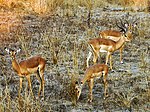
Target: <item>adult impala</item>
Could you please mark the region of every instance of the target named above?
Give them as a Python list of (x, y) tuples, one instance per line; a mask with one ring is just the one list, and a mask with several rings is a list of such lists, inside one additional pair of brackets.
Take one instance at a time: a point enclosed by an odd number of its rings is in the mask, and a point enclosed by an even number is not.
[[(120, 26), (117, 22), (116, 20), (116, 24), (118, 27), (118, 28), (122, 29), (120, 31), (114, 30), (107, 30), (101, 31), (99, 35), (100, 35), (101, 39), (102, 38), (110, 39), (116, 42), (118, 41), (123, 33), (123, 32), (127, 32), (128, 33), (126, 33), (129, 38), (132, 39), (133, 36), (131, 32), (130, 34), (128, 31), (134, 32), (133, 31), (134, 29), (137, 25), (137, 23), (136, 23), (138, 19), (135, 19), (135, 20), (131, 22), (132, 21), (128, 22), (129, 21), (125, 20), (125, 24), (120, 18)], [(124, 47), (124, 43), (120, 48), (120, 63), (123, 63), (122, 54)]]
[(104, 88), (104, 98), (108, 97), (107, 96), (107, 82), (108, 70), (108, 66), (104, 64), (96, 64), (86, 69), (84, 76), (80, 83), (78, 83), (78, 80), (75, 85), (75, 89), (77, 97), (77, 101), (78, 100), (81, 94), (82, 89), (84, 84), (86, 83), (84, 82), (88, 82), (89, 90), (89, 96), (88, 101), (91, 102), (92, 102), (93, 98), (92, 91), (94, 84), (94, 79), (102, 76), (103, 74)]
[[(113, 35), (116, 35), (114, 36), (118, 35), (117, 37), (120, 39), (117, 41), (116, 42), (110, 39), (106, 38), (95, 38), (88, 41), (88, 43), (90, 46), (92, 50), (94, 56), (93, 60), (94, 64), (95, 64), (99, 55), (99, 52), (107, 52), (106, 58), (106, 62), (105, 64), (107, 65), (109, 59), (110, 61), (110, 68), (112, 71), (112, 53), (117, 50), (122, 48), (123, 45), (124, 47), (124, 43), (128, 41), (131, 41), (132, 39), (132, 29), (128, 27), (130, 26), (126, 24), (125, 26), (127, 27), (121, 27), (119, 26), (123, 33), (122, 33), (112, 30), (104, 31), (107, 32), (109, 34), (111, 34), (113, 38)], [(90, 51), (89, 54), (87, 58), (87, 67), (89, 66), (89, 62), (88, 64), (90, 58), (92, 54)]]
[(24, 77), (26, 77), (27, 81), (28, 79), (28, 84), (31, 94), (33, 95), (31, 83), (30, 77), (32, 73), (36, 73), (36, 76), (38, 80), (40, 82), (39, 93), (38, 91), (38, 96), (40, 96), (42, 90), (43, 96), (44, 98), (44, 82), (45, 84), (44, 77), (44, 71), (46, 62), (44, 58), (43, 60), (43, 58), (39, 56), (35, 56), (31, 58), (24, 60), (18, 63), (16, 59), (16, 54), (20, 52), (21, 49), (14, 51), (16, 50), (10, 50), (7, 48), (4, 49), (8, 52), (6, 53), (9, 53), (12, 59), (12, 61), (11, 59), (13, 69), (15, 70), (20, 78), (20, 84), (19, 93), (19, 97), (20, 99), (20, 95), (22, 88), (22, 82)]

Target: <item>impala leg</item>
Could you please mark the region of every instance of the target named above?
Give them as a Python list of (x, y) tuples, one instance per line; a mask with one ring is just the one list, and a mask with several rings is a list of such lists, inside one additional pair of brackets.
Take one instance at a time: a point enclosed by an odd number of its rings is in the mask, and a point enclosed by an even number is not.
[(44, 75), (44, 71), (41, 72), (42, 80), (42, 92), (44, 98), (44, 88), (45, 84)]
[(105, 62), (106, 66), (110, 57), (110, 53), (108, 52), (106, 56), (106, 64)]
[(26, 77), (28, 81), (28, 86), (31, 94), (33, 97), (32, 85), (31, 84), (30, 75), (27, 75)]
[(20, 85), (18, 95), (19, 95), (19, 99), (20, 99), (20, 95), (22, 88), (22, 83), (23, 79), (24, 78), (20, 77)]
[(107, 74), (108, 73), (104, 74), (104, 79), (103, 77), (104, 85), (104, 100), (107, 96), (107, 89), (108, 85), (107, 80)]
[(89, 66), (89, 60), (92, 55), (92, 54), (93, 53), (89, 52), (86, 63), (87, 65), (88, 68)]
[(97, 49), (98, 50), (94, 51), (94, 56), (93, 60), (94, 64), (96, 64), (99, 54), (99, 50)]
[(110, 69), (113, 70), (112, 67), (112, 55), (111, 54), (109, 55), (110, 61)]
[(122, 54), (124, 48), (124, 44), (120, 49), (120, 63), (122, 64), (123, 63)]
[(40, 71), (38, 67), (36, 78), (37, 76), (37, 78), (40, 83), (40, 85), (38, 94), (39, 98), (41, 93), (42, 87), (42, 79), (40, 75)]
[(89, 95), (88, 102), (91, 103), (93, 99), (92, 91), (94, 84), (94, 79), (90, 79), (88, 82), (89, 90)]

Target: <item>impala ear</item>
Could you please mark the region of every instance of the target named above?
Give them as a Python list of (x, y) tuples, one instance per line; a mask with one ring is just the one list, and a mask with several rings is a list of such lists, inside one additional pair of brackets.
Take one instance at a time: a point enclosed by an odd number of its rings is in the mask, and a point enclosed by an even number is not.
[(11, 52), (10, 51), (9, 49), (5, 47), (6, 48), (4, 48), (7, 53)]
[(123, 36), (125, 33), (125, 31), (122, 31)]
[(125, 27), (128, 28), (128, 24), (125, 24)]
[(135, 23), (134, 22), (133, 27), (137, 27), (137, 23)]
[(16, 52), (17, 53), (19, 53), (21, 51), (20, 47)]

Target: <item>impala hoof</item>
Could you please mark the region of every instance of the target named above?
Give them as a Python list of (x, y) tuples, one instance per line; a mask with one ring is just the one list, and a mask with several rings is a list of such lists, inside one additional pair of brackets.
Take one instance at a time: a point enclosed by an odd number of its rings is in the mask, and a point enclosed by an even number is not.
[(103, 99), (105, 100), (108, 96), (108, 94), (106, 94)]
[(37, 96), (34, 98), (37, 100), (40, 98)]
[(123, 64), (125, 62), (122, 61), (119, 63)]
[(92, 103), (92, 100), (90, 99), (88, 99), (88, 103)]
[(44, 101), (44, 97), (42, 97), (41, 100)]
[(111, 69), (111, 72), (115, 72), (115, 70)]

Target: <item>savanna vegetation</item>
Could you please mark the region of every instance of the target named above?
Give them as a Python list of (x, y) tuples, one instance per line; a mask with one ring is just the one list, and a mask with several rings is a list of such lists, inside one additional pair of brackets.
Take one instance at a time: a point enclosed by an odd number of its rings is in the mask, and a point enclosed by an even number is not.
[[(150, 57), (150, 28), (149, 30), (150, 22), (150, 0), (72, 0), (0, 0), (0, 112), (18, 112), (16, 111), (25, 112), (67, 112), (84, 112), (88, 111), (95, 112), (105, 111), (107, 112), (118, 111), (122, 112), (126, 111), (137, 112), (139, 111), (146, 112), (150, 110)], [(80, 99), (76, 102), (75, 90), (74, 92), (75, 82), (83, 77), (86, 67), (86, 60), (89, 48), (87, 42), (88, 40), (99, 36), (99, 32), (108, 29), (114, 29), (119, 30), (116, 24), (116, 20), (120, 20), (119, 19), (131, 21), (138, 18), (137, 27), (133, 33), (133, 40), (125, 44), (123, 55), (124, 64), (120, 64), (119, 59), (119, 52), (117, 51), (113, 53), (113, 62), (114, 72), (109, 71), (107, 80), (108, 82), (108, 96), (104, 101), (103, 96), (104, 90), (102, 78), (96, 80), (93, 89), (93, 103), (87, 103), (88, 91), (88, 87), (86, 83), (81, 94)], [(19, 82), (19, 77), (12, 67), (11, 62), (11, 58), (4, 50), (5, 47), (16, 50), (21, 48), (21, 52), (16, 57), (18, 62), (32, 56), (39, 55), (46, 59), (46, 66), (44, 74), (45, 76), (45, 97), (36, 98), (38, 94), (39, 83), (36, 77), (31, 76), (33, 92), (35, 96), (33, 99), (29, 93), (27, 80), (24, 77), (23, 86), (23, 90), (21, 94), (21, 98), (18, 98)], [(98, 60), (99, 63), (105, 63), (105, 52)], [(93, 64), (92, 58), (89, 65)]]

